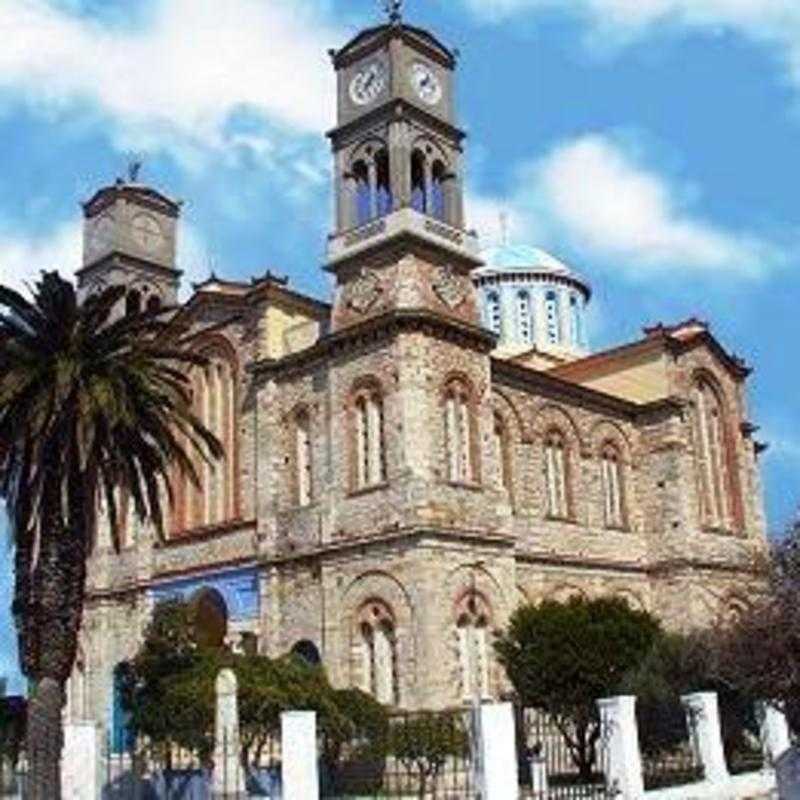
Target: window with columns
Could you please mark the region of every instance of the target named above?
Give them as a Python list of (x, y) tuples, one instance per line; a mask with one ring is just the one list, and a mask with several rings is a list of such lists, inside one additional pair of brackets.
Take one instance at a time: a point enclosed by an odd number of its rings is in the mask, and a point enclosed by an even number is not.
[(385, 148), (376, 144), (367, 146), (362, 155), (353, 164), (347, 179), (351, 184), (351, 192), (354, 201), (353, 224), (357, 226), (387, 215), (393, 210), (393, 196), (391, 186), (389, 155)]
[(517, 297), (518, 331), (521, 340), (526, 343), (533, 343), (533, 323), (532, 306), (530, 293), (526, 290), (520, 290)]
[(444, 221), (447, 220), (448, 211), (447, 206), (447, 188), (448, 177), (446, 167), (442, 160), (434, 157), (432, 153), (415, 148), (411, 156), (411, 205), (415, 210)]
[(382, 484), (386, 479), (386, 470), (384, 436), (384, 422), (383, 399), (377, 386), (358, 392), (354, 401), (354, 422), (356, 446), (355, 451), (356, 460), (355, 479), (357, 489), (363, 489)]
[(377, 599), (365, 604), (359, 615), (359, 628), (363, 683), (362, 688), (380, 702), (386, 705), (396, 705), (399, 701), (399, 685), (398, 678), (396, 628), (394, 617), (388, 605)]
[(612, 442), (608, 442), (603, 445), (601, 452), (601, 470), (605, 526), (611, 528), (622, 528), (625, 524), (624, 491), (622, 459), (620, 449)]
[(444, 398), (444, 419), (448, 477), (451, 482), (460, 483), (472, 483), (475, 479), (472, 446), (473, 441), (472, 430), (473, 426), (472, 419), (470, 391), (462, 381), (456, 379), (450, 381), (446, 388)]
[[(173, 533), (225, 523), (238, 518), (237, 477), (237, 374), (235, 356), (226, 342), (213, 344), (200, 352), (209, 360), (205, 367), (193, 367), (190, 378), (193, 412), (224, 446), (224, 457), (210, 462), (195, 456), (195, 466), (199, 479), (199, 487), (188, 478), (176, 473), (175, 484), (176, 507), (172, 525)], [(192, 452), (188, 442), (184, 442), (187, 452)]]
[(295, 416), (294, 424), (295, 454), (295, 471), (296, 501), (299, 506), (307, 506), (312, 502), (313, 480), (312, 445), (310, 416), (306, 410), (300, 410)]
[(547, 328), (547, 339), (550, 344), (558, 344), (561, 340), (561, 335), (559, 307), (558, 297), (556, 291), (547, 291), (545, 298), (545, 304)]
[(547, 509), (549, 517), (564, 519), (569, 518), (568, 469), (568, 455), (565, 437), (561, 431), (554, 429), (549, 432), (545, 438), (545, 480)]
[(730, 524), (732, 515), (732, 478), (729, 462), (730, 457), (724, 410), (718, 391), (706, 379), (701, 379), (696, 382), (694, 392), (696, 427), (696, 455), (699, 480), (701, 516), (704, 524), (715, 527), (726, 527)]
[(466, 701), (478, 695), (482, 698), (490, 698), (490, 643), (489, 628), (491, 615), (488, 604), (482, 595), (474, 591), (468, 593), (458, 605), (456, 613), (456, 626), (461, 684), (461, 698)]

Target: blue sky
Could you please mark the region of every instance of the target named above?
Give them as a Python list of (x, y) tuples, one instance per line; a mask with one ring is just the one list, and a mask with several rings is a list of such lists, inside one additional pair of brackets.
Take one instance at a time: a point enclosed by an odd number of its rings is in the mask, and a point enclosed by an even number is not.
[[(431, 29), (460, 49), (459, 108), (468, 138), (468, 210), (471, 222), (489, 244), (499, 236), (501, 212), (509, 215), (511, 239), (544, 246), (591, 278), (594, 287), (592, 343), (598, 348), (638, 336), (642, 325), (697, 315), (711, 322), (721, 341), (756, 366), (750, 394), (751, 417), (771, 445), (763, 463), (770, 528), (779, 531), (798, 504), (800, 374), (794, 369), (800, 289), (797, 185), (800, 171), (800, 5), (794, 0), (407, 0), (406, 18)], [(123, 171), (130, 151), (146, 154), (144, 178), (186, 201), (180, 258), (189, 282), (206, 276), (211, 266), (223, 277), (245, 277), (269, 268), (288, 274), (297, 287), (325, 298), (330, 285), (319, 268), (331, 214), (329, 159), (323, 132), (333, 125), (334, 81), (325, 52), (380, 16), (371, 0), (1, 0), (0, 16), (0, 281), (20, 285), (42, 267), (73, 273), (79, 262), (79, 201)], [(14, 655), (7, 616), (9, 571), (0, 567), (0, 674), (11, 672)]]

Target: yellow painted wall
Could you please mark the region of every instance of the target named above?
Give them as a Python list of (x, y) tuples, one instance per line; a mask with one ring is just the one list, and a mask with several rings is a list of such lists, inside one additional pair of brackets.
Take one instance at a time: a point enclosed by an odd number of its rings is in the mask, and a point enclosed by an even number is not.
[(319, 322), (311, 316), (294, 309), (287, 308), (277, 305), (269, 305), (265, 311), (261, 328), (261, 351), (262, 357), (271, 358), (280, 358), (291, 353), (304, 349), (314, 344), (319, 337)]

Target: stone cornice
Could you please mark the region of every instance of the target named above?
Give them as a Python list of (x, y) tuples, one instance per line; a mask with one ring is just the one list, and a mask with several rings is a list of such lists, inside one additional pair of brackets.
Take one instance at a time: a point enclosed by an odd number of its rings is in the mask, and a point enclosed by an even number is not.
[(275, 376), (290, 375), (326, 359), (360, 347), (371, 346), (377, 341), (391, 338), (402, 332), (416, 330), (441, 338), (459, 341), (465, 346), (488, 354), (495, 345), (496, 337), (484, 329), (425, 309), (398, 309), (375, 316), (324, 337), (311, 347), (279, 359), (263, 359), (252, 363), (246, 368), (254, 374)]

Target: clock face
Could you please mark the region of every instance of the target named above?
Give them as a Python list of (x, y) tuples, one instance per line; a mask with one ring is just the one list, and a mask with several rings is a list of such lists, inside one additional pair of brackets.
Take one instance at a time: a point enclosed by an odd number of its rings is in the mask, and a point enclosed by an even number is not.
[(148, 214), (138, 214), (132, 221), (132, 234), (135, 241), (146, 250), (151, 251), (156, 250), (161, 244), (164, 238), (160, 225), (154, 217)]
[(352, 79), (349, 88), (350, 98), (355, 104), (363, 106), (373, 102), (382, 94), (388, 83), (386, 68), (382, 62), (375, 60), (363, 67)]
[(429, 105), (435, 105), (441, 100), (442, 94), (442, 85), (433, 70), (429, 67), (421, 62), (417, 62), (412, 65), (410, 72), (410, 80), (411, 84), (419, 98)]

